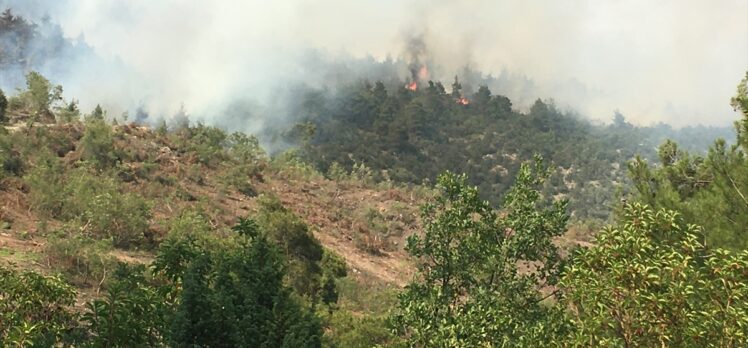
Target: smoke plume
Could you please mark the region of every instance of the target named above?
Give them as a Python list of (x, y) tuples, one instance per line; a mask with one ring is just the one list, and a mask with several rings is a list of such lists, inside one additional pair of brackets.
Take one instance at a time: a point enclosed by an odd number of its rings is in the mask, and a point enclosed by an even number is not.
[[(362, 79), (404, 82), (417, 76), (420, 66), (427, 66), (429, 78), (450, 82), (458, 74), (467, 94), (488, 80), (494, 93), (508, 95), (519, 109), (525, 107), (537, 98), (550, 98), (594, 120), (609, 120), (617, 109), (635, 124), (665, 122), (679, 126), (695, 124), (726, 125), (737, 117), (727, 103), (737, 83), (748, 68), (748, 2), (741, 0), (586, 1), (578, 0), (558, 2), (517, 0), (419, 1), (388, 0), (367, 2), (336, 0), (307, 1), (91, 0), (0, 0), (0, 6), (56, 30), (45, 34), (49, 43), (49, 37), (63, 37), (67, 43), (35, 68), (65, 87), (65, 95), (80, 99), (84, 111), (100, 103), (114, 115), (127, 111), (132, 115), (167, 118), (184, 108), (193, 118), (251, 132), (282, 118), (284, 101), (298, 85), (332, 89)], [(19, 87), (19, 71), (1, 71), (0, 88)]]

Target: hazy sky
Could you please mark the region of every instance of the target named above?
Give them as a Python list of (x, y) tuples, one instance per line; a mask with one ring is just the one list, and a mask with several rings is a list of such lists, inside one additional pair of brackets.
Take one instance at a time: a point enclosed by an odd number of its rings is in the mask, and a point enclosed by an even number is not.
[(298, 63), (303, 52), (313, 48), (330, 54), (360, 57), (371, 55), (378, 59), (402, 56), (407, 36), (423, 34), (433, 61), (443, 66), (443, 79), (449, 81), (456, 71), (467, 64), (486, 73), (497, 75), (503, 70), (528, 76), (536, 84), (538, 97), (555, 99), (560, 105), (570, 105), (590, 118), (608, 120), (617, 108), (629, 119), (640, 124), (662, 121), (677, 125), (696, 124), (727, 125), (738, 116), (729, 106), (729, 99), (748, 68), (748, 0), (640, 0), (492, 1), (314, 0), (283, 1), (123, 0), (12, 1), (0, 0), (0, 5), (19, 7), (32, 15), (50, 14), (71, 38), (82, 36), (99, 54), (128, 67), (128, 74), (78, 74), (75, 81), (60, 81), (83, 102), (95, 98), (113, 103), (140, 102), (156, 112), (166, 113), (182, 105), (196, 113), (206, 113), (240, 94), (261, 95), (268, 83), (303, 77), (305, 67)]

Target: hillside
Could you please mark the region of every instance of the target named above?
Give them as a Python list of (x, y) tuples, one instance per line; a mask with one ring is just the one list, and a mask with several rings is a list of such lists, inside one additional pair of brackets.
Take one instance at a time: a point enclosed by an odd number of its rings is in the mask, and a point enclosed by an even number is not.
[(736, 31), (748, 18), (732, 4), (705, 1), (533, 3), (519, 1), (275, 2), (218, 1), (137, 2), (0, 0), (0, 347), (249, 347), (272, 348), (678, 347), (748, 348), (748, 74), (745, 70), (748, 31)]
[[(410, 271), (401, 248), (402, 242), (417, 226), (417, 208), (429, 194), (422, 189), (391, 185), (376, 185), (353, 176), (330, 180), (294, 159), (268, 159), (258, 147), (252, 168), (236, 168), (236, 163), (228, 158), (222, 158), (223, 144), (199, 143), (202, 135), (211, 132), (221, 138), (227, 137), (220, 130), (204, 126), (164, 134), (136, 125), (111, 126), (116, 164), (103, 170), (91, 168), (81, 141), (87, 131), (83, 123), (64, 124), (36, 124), (30, 129), (22, 125), (8, 127), (2, 138), (19, 161), (17, 170), (2, 179), (0, 218), (3, 222), (2, 258), (19, 264), (54, 271), (55, 260), (47, 252), (50, 242), (46, 236), (67, 229), (74, 218), (51, 216), (40, 208), (38, 201), (44, 199), (37, 184), (24, 179), (38, 172), (39, 161), (54, 161), (62, 165), (55, 184), (65, 186), (76, 180), (112, 180), (114, 193), (135, 194), (143, 198), (151, 208), (145, 229), (132, 239), (138, 251), (114, 249), (109, 254), (123, 260), (149, 261), (149, 250), (160, 243), (171, 220), (187, 211), (200, 211), (215, 229), (226, 229), (235, 223), (237, 218), (254, 214), (257, 196), (268, 195), (277, 196), (283, 204), (308, 223), (315, 236), (327, 247), (343, 256), (352, 269), (385, 282), (402, 285), (410, 277)], [(55, 153), (56, 157), (44, 158), (46, 152)]]
[(290, 107), (297, 123), (292, 128), (276, 130), (287, 140), (303, 147), (304, 152), (324, 173), (335, 163), (348, 170), (361, 163), (371, 168), (376, 179), (410, 183), (433, 182), (437, 175), (446, 170), (468, 173), (472, 184), (477, 185), (485, 198), (497, 204), (510, 186), (521, 163), (540, 153), (556, 169), (545, 190), (546, 195), (567, 198), (571, 201), (571, 214), (578, 220), (608, 220), (621, 194), (632, 190), (627, 175), (627, 164), (635, 155), (657, 162), (657, 147), (668, 138), (680, 142), (682, 149), (703, 154), (716, 138), (733, 139), (735, 133), (728, 128), (696, 127), (673, 129), (666, 125), (635, 126), (627, 122), (624, 116), (616, 112), (610, 125), (595, 125), (573, 112), (558, 109), (552, 101), (537, 100), (527, 112), (519, 111), (506, 96), (495, 95), (484, 85), (471, 94), (462, 92), (462, 85), (456, 77), (450, 91), (438, 81), (419, 80), (415, 75), (411, 83), (388, 87), (382, 83), (358, 83), (336, 91), (306, 90)]

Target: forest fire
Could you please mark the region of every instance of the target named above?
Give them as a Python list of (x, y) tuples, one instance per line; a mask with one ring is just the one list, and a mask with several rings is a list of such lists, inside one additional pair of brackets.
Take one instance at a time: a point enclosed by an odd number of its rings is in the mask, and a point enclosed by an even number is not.
[(411, 67), (411, 83), (406, 84), (405, 88), (412, 91), (417, 91), (419, 82), (428, 81), (430, 75), (427, 66), (420, 66), (420, 68)]
[(456, 101), (457, 104), (464, 105), (469, 105), (470, 103), (470, 102), (467, 98), (463, 97), (459, 97)]
[(418, 71), (417, 77), (419, 81), (425, 81), (429, 79), (429, 72), (427, 67), (422, 65)]

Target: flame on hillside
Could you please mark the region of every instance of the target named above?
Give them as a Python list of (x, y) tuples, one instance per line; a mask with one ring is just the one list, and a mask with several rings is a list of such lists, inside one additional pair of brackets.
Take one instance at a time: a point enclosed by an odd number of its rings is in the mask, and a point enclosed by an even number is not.
[(415, 67), (411, 68), (411, 82), (406, 84), (405, 88), (412, 91), (416, 91), (418, 89), (418, 85), (424, 81), (428, 81), (430, 74), (428, 68), (424, 65), (416, 68)]
[(467, 98), (463, 97), (459, 97), (456, 101), (457, 104), (465, 105), (469, 105), (470, 103), (470, 102)]
[(417, 74), (417, 79), (420, 81), (425, 81), (429, 79), (429, 71), (427, 67), (425, 66), (421, 66)]

